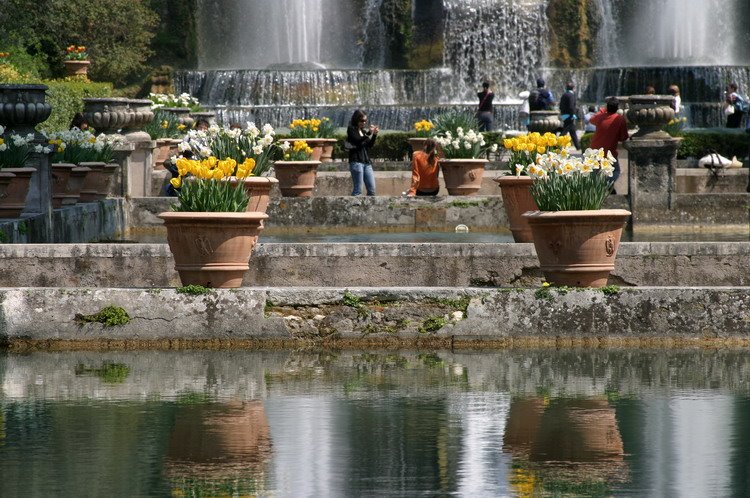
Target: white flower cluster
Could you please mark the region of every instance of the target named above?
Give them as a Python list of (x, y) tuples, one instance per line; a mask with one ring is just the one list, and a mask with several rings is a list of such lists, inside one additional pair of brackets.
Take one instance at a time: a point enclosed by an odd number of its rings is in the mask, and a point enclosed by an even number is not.
[(493, 144), (489, 147), (486, 146), (486, 142), (483, 134), (471, 129), (464, 133), (464, 129), (460, 127), (456, 129), (456, 137), (449, 130), (435, 139), (448, 158), (471, 157), (476, 158), (488, 150), (493, 153), (497, 151), (499, 145)]
[(153, 102), (152, 109), (155, 109), (163, 107), (196, 107), (200, 105), (199, 100), (187, 93), (183, 93), (179, 95), (155, 93), (149, 93), (149, 99)]
[(102, 133), (97, 136), (88, 130), (84, 131), (74, 127), (71, 130), (51, 133), (48, 136), (49, 143), (56, 146), (58, 152), (62, 152), (67, 148), (73, 146), (83, 149), (90, 149), (96, 152), (100, 152), (106, 147), (113, 147), (124, 144), (124, 140), (122, 136), (113, 134), (107, 135)]
[(5, 134), (5, 128), (0, 124), (0, 152), (4, 152), (8, 150), (11, 145), (16, 149), (29, 148), (37, 153), (49, 153), (51, 149), (40, 144), (32, 145), (35, 138), (34, 132), (26, 135), (21, 135), (13, 133), (8, 134), (7, 138), (4, 138)]
[(616, 160), (610, 151), (605, 153), (603, 149), (587, 149), (581, 157), (571, 157), (565, 149), (560, 152), (548, 152), (537, 156), (535, 163), (524, 165), (516, 165), (516, 175), (520, 176), (524, 171), (531, 177), (537, 179), (547, 179), (550, 175), (565, 176), (579, 175), (587, 176), (596, 171), (608, 177), (612, 176), (614, 172), (614, 164)]
[(207, 130), (189, 130), (183, 142), (179, 144), (178, 148), (180, 152), (190, 151), (199, 158), (207, 158), (217, 154), (221, 155), (231, 149), (236, 150), (242, 157), (255, 157), (260, 156), (274, 144), (275, 130), (270, 124), (265, 124), (260, 129), (252, 122), (248, 122), (245, 128), (235, 128), (221, 127), (215, 124), (210, 126)]

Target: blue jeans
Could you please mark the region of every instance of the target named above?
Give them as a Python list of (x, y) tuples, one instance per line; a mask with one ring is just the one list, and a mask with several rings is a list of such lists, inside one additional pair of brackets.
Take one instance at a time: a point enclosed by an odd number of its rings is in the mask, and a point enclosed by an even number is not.
[(352, 177), (353, 187), (352, 196), (357, 196), (361, 194), (361, 186), (363, 179), (368, 196), (375, 196), (375, 180), (372, 165), (368, 163), (362, 163), (354, 162), (349, 165), (350, 172)]

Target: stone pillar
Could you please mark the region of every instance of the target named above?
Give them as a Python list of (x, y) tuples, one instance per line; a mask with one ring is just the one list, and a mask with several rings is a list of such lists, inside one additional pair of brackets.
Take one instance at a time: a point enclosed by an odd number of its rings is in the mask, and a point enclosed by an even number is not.
[(113, 195), (119, 197), (125, 197), (129, 191), (129, 185), (130, 157), (135, 149), (135, 145), (126, 141), (125, 143), (114, 148), (114, 161), (119, 164), (120, 167), (118, 172), (116, 172), (114, 180), (111, 185)]
[(661, 95), (635, 95), (630, 97), (627, 118), (630, 123), (638, 126), (638, 132), (623, 146), (628, 150), (629, 160), (628, 182), (630, 207), (634, 229), (638, 223), (651, 222), (659, 222), (661, 214), (672, 209), (676, 185), (675, 175), (676, 169), (676, 155), (681, 139), (672, 137), (661, 129), (674, 117), (674, 111), (671, 107), (674, 97)]
[(147, 197), (151, 195), (151, 187), (154, 157), (154, 153), (156, 146), (156, 141), (152, 140), (148, 134), (142, 131), (125, 133), (126, 142), (133, 147), (127, 162), (127, 168), (123, 169), (124, 176), (125, 195), (132, 197)]

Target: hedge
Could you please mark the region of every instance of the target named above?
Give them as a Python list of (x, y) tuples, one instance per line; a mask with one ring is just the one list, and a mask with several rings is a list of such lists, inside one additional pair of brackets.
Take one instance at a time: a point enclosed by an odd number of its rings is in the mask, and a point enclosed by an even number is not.
[(97, 83), (71, 79), (67, 80), (54, 80), (41, 82), (49, 87), (47, 94), (47, 101), (52, 107), (52, 113), (49, 119), (38, 127), (48, 131), (59, 131), (68, 129), (71, 120), (75, 113), (83, 111), (83, 98), (96, 97), (110, 97), (112, 93), (112, 85), (108, 83)]
[[(677, 152), (677, 159), (694, 158), (700, 158), (712, 152), (716, 152), (728, 158), (735, 156), (741, 159), (747, 155), (750, 148), (750, 133), (740, 130), (717, 128), (697, 129), (682, 131), (680, 136), (683, 140)], [(586, 133), (581, 139), (581, 146), (584, 150), (590, 146), (593, 133)]]

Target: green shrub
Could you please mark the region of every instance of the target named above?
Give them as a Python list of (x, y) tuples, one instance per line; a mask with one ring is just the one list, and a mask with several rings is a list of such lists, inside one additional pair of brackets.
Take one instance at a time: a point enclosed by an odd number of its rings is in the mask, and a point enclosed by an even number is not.
[(735, 156), (742, 158), (747, 152), (750, 145), (750, 134), (746, 133), (742, 130), (731, 130), (720, 128), (711, 128), (709, 129), (702, 129), (686, 130), (682, 132), (682, 136), (683, 140), (678, 150), (677, 157), (681, 159), (689, 157), (700, 158), (712, 152), (716, 152), (728, 158)]
[(112, 95), (112, 85), (108, 83), (95, 83), (78, 79), (66, 79), (64, 80), (50, 80), (41, 82), (49, 87), (47, 94), (47, 101), (52, 107), (52, 113), (49, 119), (41, 124), (40, 128), (50, 131), (56, 131), (67, 130), (74, 113), (83, 111), (83, 98), (108, 97)]
[(88, 315), (78, 314), (75, 315), (75, 321), (81, 324), (97, 322), (103, 324), (105, 327), (128, 324), (131, 318), (128, 313), (122, 307), (110, 305), (102, 309), (97, 313)]

